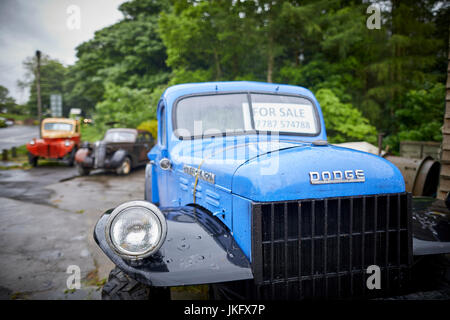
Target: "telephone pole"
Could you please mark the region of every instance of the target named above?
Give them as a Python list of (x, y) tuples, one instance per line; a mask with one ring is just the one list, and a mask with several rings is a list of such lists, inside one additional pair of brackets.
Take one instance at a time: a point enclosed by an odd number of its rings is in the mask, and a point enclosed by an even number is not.
[(38, 49), (36, 52), (37, 65), (36, 74), (36, 83), (37, 99), (38, 115), (38, 119), (39, 127), (40, 127), (42, 119), (42, 111), (40, 83), (40, 65), (41, 53)]

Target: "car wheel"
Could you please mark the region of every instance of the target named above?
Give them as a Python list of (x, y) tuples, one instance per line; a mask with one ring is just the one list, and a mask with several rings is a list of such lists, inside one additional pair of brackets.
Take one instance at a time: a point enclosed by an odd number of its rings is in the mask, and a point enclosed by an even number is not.
[(79, 175), (84, 176), (89, 175), (90, 173), (90, 169), (88, 168), (86, 168), (79, 164), (76, 165)]
[(110, 273), (108, 280), (103, 287), (101, 294), (102, 300), (170, 300), (170, 288), (154, 287), (147, 286), (133, 279), (116, 267)]
[(116, 173), (119, 175), (127, 175), (130, 173), (131, 169), (131, 161), (129, 157), (126, 157), (123, 161), (121, 165), (117, 168)]
[(39, 157), (35, 156), (29, 152), (28, 155), (29, 164), (33, 167), (36, 167), (38, 163), (38, 158)]

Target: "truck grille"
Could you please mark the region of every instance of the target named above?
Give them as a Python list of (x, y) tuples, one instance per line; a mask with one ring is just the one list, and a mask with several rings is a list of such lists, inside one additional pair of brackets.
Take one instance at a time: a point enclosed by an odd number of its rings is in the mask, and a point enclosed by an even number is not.
[[(373, 297), (401, 293), (409, 279), (409, 270), (412, 262), (411, 207), (411, 195), (407, 193), (348, 197), (266, 203), (253, 203), (252, 210), (253, 227), (252, 242), (252, 261), (254, 280), (257, 285), (257, 298), (270, 299), (337, 298), (354, 297)], [(368, 290), (366, 283), (369, 275), (366, 268), (371, 265), (377, 265), (381, 271), (381, 290)]]
[(100, 143), (95, 147), (94, 160), (95, 161), (94, 166), (96, 168), (102, 168), (104, 165), (106, 150), (106, 146), (104, 143)]

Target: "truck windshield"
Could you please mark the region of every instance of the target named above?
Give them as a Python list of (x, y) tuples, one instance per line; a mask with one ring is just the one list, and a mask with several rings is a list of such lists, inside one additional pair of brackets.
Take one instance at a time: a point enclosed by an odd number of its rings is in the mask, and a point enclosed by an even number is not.
[(72, 131), (73, 126), (72, 124), (64, 123), (46, 123), (44, 124), (44, 128), (45, 130), (58, 131)]
[(104, 140), (108, 142), (134, 142), (135, 140), (135, 136), (134, 134), (130, 132), (118, 131), (108, 131), (105, 136)]
[(242, 94), (224, 94), (188, 97), (179, 101), (176, 107), (176, 134), (180, 137), (198, 137), (211, 135), (226, 134), (232, 135), (241, 132), (275, 132), (283, 134), (315, 135), (319, 133), (318, 119), (314, 105), (307, 99), (301, 97), (269, 94)]

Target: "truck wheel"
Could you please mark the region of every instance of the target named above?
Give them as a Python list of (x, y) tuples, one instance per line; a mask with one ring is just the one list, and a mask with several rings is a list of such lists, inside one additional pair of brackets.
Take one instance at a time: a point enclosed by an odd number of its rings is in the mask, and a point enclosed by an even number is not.
[(131, 169), (131, 161), (129, 157), (126, 157), (123, 161), (121, 165), (117, 168), (116, 173), (119, 175), (127, 175), (130, 173)]
[(102, 300), (170, 300), (170, 288), (165, 288), (153, 287), (147, 286), (131, 278), (117, 267), (110, 272), (108, 280), (104, 286), (101, 293)]
[(90, 169), (88, 168), (86, 168), (79, 164), (76, 165), (79, 175), (82, 176), (86, 176), (90, 174)]
[(78, 149), (74, 148), (73, 149), (68, 156), (67, 161), (67, 165), (71, 167), (74, 165), (75, 155), (75, 154), (77, 150)]
[(36, 167), (38, 163), (38, 158), (39, 157), (35, 156), (29, 152), (28, 155), (29, 164), (33, 167)]

